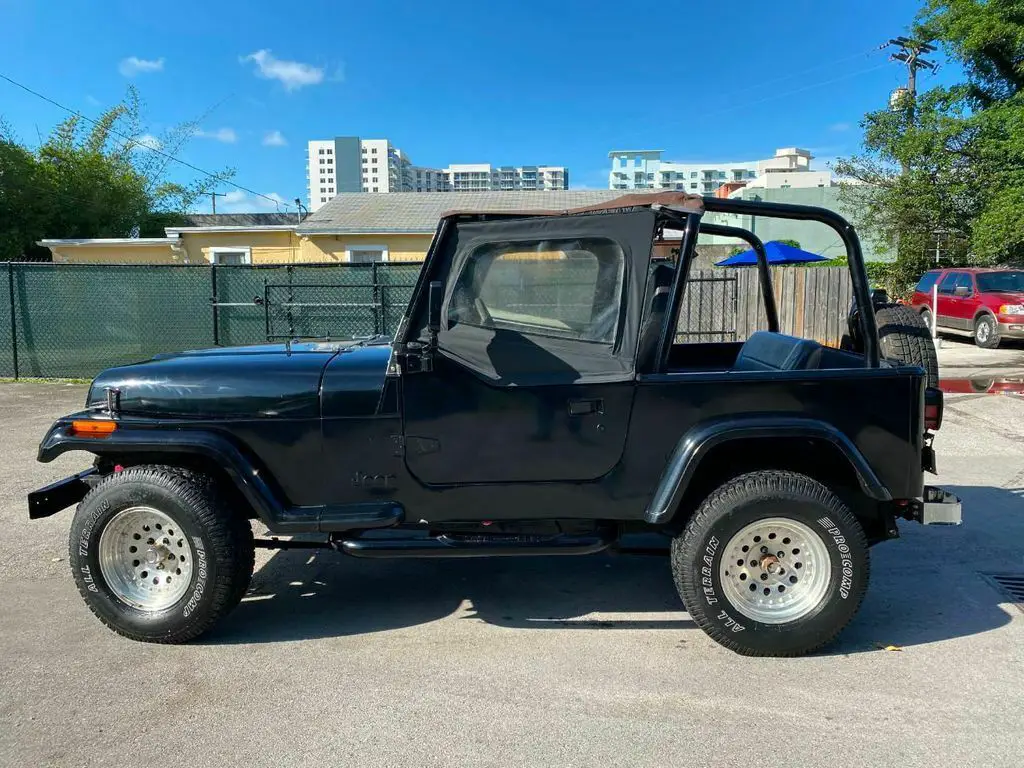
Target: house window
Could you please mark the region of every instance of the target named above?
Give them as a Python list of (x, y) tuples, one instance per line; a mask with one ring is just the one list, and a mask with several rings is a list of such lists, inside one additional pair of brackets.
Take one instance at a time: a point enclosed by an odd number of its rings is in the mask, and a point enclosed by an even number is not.
[(318, 152), (321, 156), (322, 155), (325, 153), (325, 150), (321, 148)]
[(327, 149), (326, 152), (326, 154), (331, 155), (332, 153), (332, 149)]
[(374, 192), (378, 192), (378, 187), (373, 187), (372, 190)]
[(626, 167), (627, 163), (627, 158), (624, 156), (619, 156), (618, 159), (618, 165), (621, 169), (622, 168)]
[(697, 178), (698, 177), (698, 173), (695, 171), (691, 171), (690, 176), (691, 179)]
[(368, 181), (368, 177), (364, 176), (362, 177), (362, 181), (364, 184)]
[(327, 202), (327, 198), (325, 197), (321, 197), (320, 200), (321, 203)]
[(329, 187), (328, 190), (329, 193), (334, 193), (334, 189), (333, 187)]
[(325, 164), (325, 161), (322, 157), (319, 161), (320, 166)]
[(372, 181), (373, 183), (377, 183), (378, 181), (378, 177), (372, 177)]
[(697, 183), (693, 182), (691, 182), (690, 185), (690, 189), (697, 189)]
[(209, 250), (209, 256), (212, 264), (230, 266), (251, 264), (251, 248), (247, 247), (236, 247), (232, 248), (218, 247), (211, 247)]
[(384, 245), (345, 245), (346, 260), (351, 263), (366, 263), (383, 262), (388, 260), (388, 246)]
[(333, 165), (333, 159), (331, 158), (327, 158), (326, 163), (328, 165)]
[(371, 149), (371, 154), (376, 154), (377, 152), (377, 147), (376, 149), (375, 147)]
[(364, 156), (367, 152), (367, 149), (364, 147), (362, 147), (361, 150), (362, 154), (364, 154)]

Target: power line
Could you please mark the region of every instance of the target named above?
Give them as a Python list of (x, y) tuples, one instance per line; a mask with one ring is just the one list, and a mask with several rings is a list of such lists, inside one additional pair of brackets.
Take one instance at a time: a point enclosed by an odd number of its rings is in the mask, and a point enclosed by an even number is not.
[[(129, 142), (129, 146), (136, 146), (159, 155), (215, 180), (219, 183), (227, 184), (247, 193), (267, 200), (275, 204), (279, 211), (282, 204), (287, 208), (290, 204), (251, 189), (228, 179), (223, 179), (220, 175), (208, 171), (152, 146), (144, 143), (140, 143), (137, 139), (109, 128), (111, 134)], [(44, 101), (84, 120), (94, 125), (99, 125), (97, 121), (42, 94), (0, 72), (1, 79)]]
[(760, 99), (730, 106), (715, 110), (700, 113), (701, 119), (728, 112), (744, 109), (749, 107), (789, 96), (845, 80), (887, 67), (888, 61), (875, 66), (831, 78), (787, 91), (770, 95)]

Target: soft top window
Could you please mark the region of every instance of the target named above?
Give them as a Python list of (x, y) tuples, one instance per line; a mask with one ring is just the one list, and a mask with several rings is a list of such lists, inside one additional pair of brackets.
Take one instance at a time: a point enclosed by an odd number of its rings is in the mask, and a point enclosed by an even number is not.
[(625, 271), (625, 256), (617, 243), (605, 237), (486, 243), (475, 249), (468, 257), (454, 287), (447, 315), (448, 328), (463, 324), (498, 330), (509, 330), (527, 334), (610, 344), (616, 339)]

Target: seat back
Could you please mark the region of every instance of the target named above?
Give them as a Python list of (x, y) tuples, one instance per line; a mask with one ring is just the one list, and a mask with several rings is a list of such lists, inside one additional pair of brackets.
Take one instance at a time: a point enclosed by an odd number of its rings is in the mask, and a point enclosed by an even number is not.
[(778, 333), (766, 331), (758, 331), (751, 335), (741, 349), (732, 370), (737, 371), (772, 371), (808, 369), (816, 367), (821, 355), (821, 345), (812, 340), (798, 338)]
[(659, 264), (652, 269), (648, 279), (645, 294), (648, 298), (649, 308), (643, 321), (640, 334), (637, 357), (637, 368), (640, 373), (653, 371), (660, 333), (668, 306), (675, 269), (667, 264)]

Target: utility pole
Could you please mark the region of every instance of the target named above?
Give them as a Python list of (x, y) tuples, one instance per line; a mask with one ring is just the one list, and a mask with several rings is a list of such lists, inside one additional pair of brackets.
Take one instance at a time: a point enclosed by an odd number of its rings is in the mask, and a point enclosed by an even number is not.
[(212, 203), (212, 213), (216, 215), (216, 197), (221, 196), (226, 196), (226, 193), (222, 193), (210, 192), (211, 199)]
[(899, 50), (890, 56), (890, 60), (897, 60), (902, 62), (906, 65), (908, 72), (907, 92), (911, 121), (913, 121), (914, 109), (916, 101), (916, 77), (918, 69), (936, 70), (937, 64), (925, 59), (921, 55), (934, 52), (937, 48), (929, 43), (900, 36), (886, 42), (885, 47), (894, 46)]

